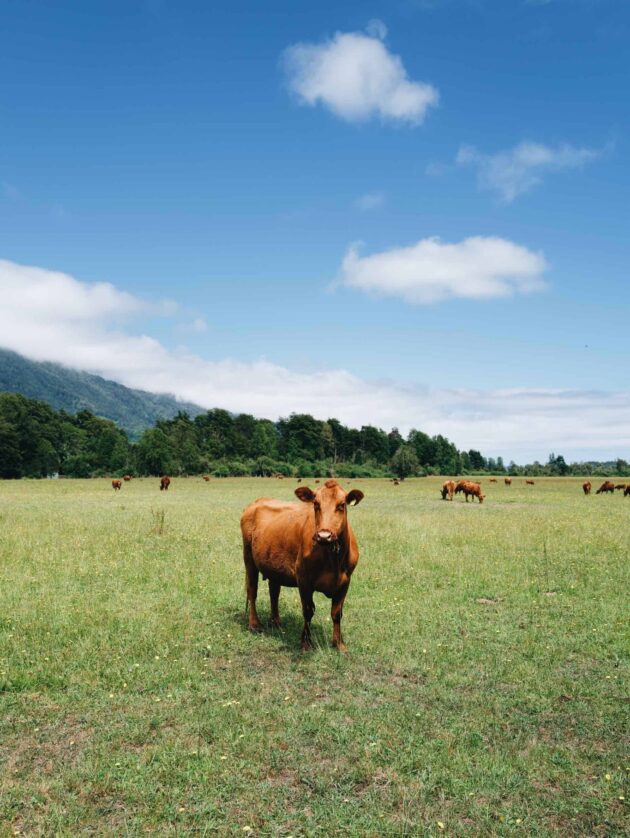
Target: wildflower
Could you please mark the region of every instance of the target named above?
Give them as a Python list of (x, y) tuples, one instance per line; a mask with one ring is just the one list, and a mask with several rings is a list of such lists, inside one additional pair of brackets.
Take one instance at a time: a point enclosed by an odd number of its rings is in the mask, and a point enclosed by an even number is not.
[(437, 822), (438, 827), (442, 830), (444, 829), (444, 823), (440, 821)]
[(606, 780), (609, 781), (612, 779), (611, 776), (611, 774), (606, 774), (605, 777)]

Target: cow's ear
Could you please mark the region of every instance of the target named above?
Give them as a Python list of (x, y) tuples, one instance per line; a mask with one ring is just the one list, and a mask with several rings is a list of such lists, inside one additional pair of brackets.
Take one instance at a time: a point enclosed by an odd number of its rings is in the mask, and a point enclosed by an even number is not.
[(309, 487), (301, 486), (295, 489), (295, 494), (298, 498), (300, 500), (306, 503), (313, 503), (315, 499), (315, 494)]
[(357, 489), (354, 489), (347, 493), (346, 498), (346, 503), (351, 506), (356, 506), (364, 497), (364, 493)]

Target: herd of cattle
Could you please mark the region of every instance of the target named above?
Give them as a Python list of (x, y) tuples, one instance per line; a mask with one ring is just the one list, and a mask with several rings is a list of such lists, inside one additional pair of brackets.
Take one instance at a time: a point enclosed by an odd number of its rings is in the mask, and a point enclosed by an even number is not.
[[(361, 501), (365, 495), (358, 489), (346, 490), (333, 478), (315, 490), (299, 485), (294, 492), (300, 503), (291, 503), (265, 497), (259, 498), (245, 508), (241, 518), (247, 604), (249, 611), (249, 630), (256, 633), (263, 629), (256, 607), (259, 576), (269, 583), (272, 626), (280, 627), (279, 598), (282, 586), (298, 588), (303, 612), (302, 649), (312, 649), (311, 624), (315, 609), (313, 593), (322, 593), (331, 600), (332, 646), (345, 652), (341, 629), (343, 607), (352, 575), (360, 558), (356, 538), (348, 520), (347, 510)], [(464, 494), (466, 501), (471, 497), (482, 503), (485, 497), (478, 482), (445, 480), (441, 489), (442, 499), (453, 501), (455, 494)], [(612, 493), (623, 488), (625, 496), (630, 496), (630, 484), (617, 484), (606, 480), (595, 493)], [(129, 474), (112, 481), (113, 490), (120, 490), (123, 483), (132, 479)], [(171, 478), (165, 475), (160, 478), (160, 491), (167, 491), (171, 483)], [(592, 484), (587, 480), (582, 486), (585, 495), (591, 494)], [(507, 486), (511, 486), (512, 478), (503, 479)], [(533, 480), (525, 480), (526, 484), (535, 485)], [(489, 478), (489, 482), (496, 483), (497, 478)]]
[[(482, 493), (480, 483), (466, 480), (455, 481), (447, 479), (442, 485), (440, 492), (443, 500), (453, 500), (454, 495), (463, 493), (467, 503), (470, 496), (477, 499), (481, 505), (486, 496)], [(618, 490), (623, 491), (623, 497), (630, 496), (630, 483), (615, 483), (607, 480), (596, 490), (596, 494), (613, 494)], [(113, 489), (119, 491), (122, 487), (122, 482), (128, 482), (132, 480), (132, 475), (124, 475), (122, 479), (112, 479), (111, 484)], [(171, 478), (165, 475), (160, 478), (159, 487), (162, 492), (168, 490), (171, 483)], [(582, 484), (582, 488), (585, 495), (590, 495), (592, 490), (592, 484), (589, 480)], [(512, 482), (512, 477), (504, 477), (505, 486), (510, 486)], [(525, 485), (535, 485), (535, 481), (526, 478)], [(395, 485), (400, 485), (400, 480), (395, 478), (390, 481)], [(207, 475), (203, 475), (203, 480), (208, 483), (211, 478)], [(488, 483), (497, 483), (497, 478), (489, 478)], [(301, 483), (301, 477), (296, 481)], [(314, 482), (319, 483), (319, 478)]]
[[(608, 493), (613, 494), (617, 490), (622, 490), (624, 496), (630, 496), (630, 484), (622, 483), (615, 484), (611, 481), (606, 481), (597, 489), (596, 494), (604, 494)], [(585, 495), (590, 495), (592, 488), (592, 484), (587, 480), (582, 487)]]

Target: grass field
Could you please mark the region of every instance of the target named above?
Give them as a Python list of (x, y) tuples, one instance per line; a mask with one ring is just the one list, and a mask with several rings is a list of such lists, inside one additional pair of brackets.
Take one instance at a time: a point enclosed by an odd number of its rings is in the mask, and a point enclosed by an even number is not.
[[(157, 480), (134, 480), (116, 494), (107, 480), (0, 482), (0, 835), (224, 835), (229, 836), (628, 835), (630, 787), (628, 657), (629, 649), (630, 497), (583, 496), (578, 479), (538, 479), (535, 486), (487, 484), (485, 504), (440, 501), (437, 478), (410, 480), (397, 488), (384, 480), (345, 481), (365, 491), (365, 501), (350, 512), (362, 555), (345, 606), (343, 628), (350, 652), (346, 657), (330, 649), (329, 601), (316, 594), (315, 652), (300, 653), (301, 613), (297, 591), (283, 589), (280, 607), (286, 627), (253, 637), (246, 630), (244, 579), (238, 521), (242, 507), (260, 494), (291, 498), (296, 481), (174, 479), (169, 493), (159, 493)], [(260, 585), (260, 618), (269, 621), (267, 585)]]

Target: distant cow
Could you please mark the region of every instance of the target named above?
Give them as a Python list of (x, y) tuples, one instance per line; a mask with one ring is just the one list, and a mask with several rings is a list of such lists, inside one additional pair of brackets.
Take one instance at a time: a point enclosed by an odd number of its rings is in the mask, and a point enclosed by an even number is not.
[(122, 481), (119, 479), (116, 479), (112, 480), (112, 488), (115, 490), (120, 490), (122, 486)]
[(124, 481), (127, 482), (131, 481), (132, 477), (129, 475), (124, 475), (123, 478)]
[(467, 503), (469, 496), (472, 496), (474, 502), (474, 497), (478, 498), (480, 505), (486, 496), (482, 493), (480, 484), (469, 481), (465, 481), (462, 491), (464, 492), (466, 501)]
[(616, 489), (614, 490), (625, 490), (626, 486), (625, 482), (620, 484), (616, 484), (614, 488)]
[(600, 487), (595, 494), (606, 493), (614, 493), (615, 487), (614, 483), (610, 481), (605, 481)]
[(162, 476), (160, 480), (160, 490), (163, 491), (167, 491), (169, 487), (171, 482), (170, 477), (166, 476)]
[(624, 491), (624, 497), (626, 496), (630, 496), (630, 484), (627, 484)]
[(441, 491), (442, 499), (445, 501), (447, 497), (452, 502), (456, 486), (455, 482), (451, 480), (446, 480), (442, 485)]
[(203, 479), (205, 482), (209, 482), (210, 481), (210, 477), (208, 475), (204, 475), (203, 478)]
[(585, 495), (589, 495), (591, 493), (592, 487), (592, 483), (589, 481), (587, 481), (582, 484), (583, 491)]
[(400, 485), (400, 481), (397, 479), (393, 479), (393, 485), (397, 486)]
[(535, 485), (535, 482), (532, 480), (527, 480), (525, 481), (526, 485)]
[(497, 479), (495, 478), (490, 478), (489, 481), (491, 483), (496, 483), (497, 481)]
[(508, 477), (507, 476), (504, 480), (505, 485), (510, 486), (512, 482), (512, 479)]
[(310, 625), (314, 611), (313, 592), (321, 592), (332, 600), (333, 646), (345, 651), (341, 630), (342, 609), (352, 574), (359, 560), (357, 543), (347, 516), (347, 508), (359, 503), (365, 495), (356, 488), (346, 493), (336, 481), (331, 479), (315, 492), (306, 486), (296, 487), (295, 494), (302, 503), (288, 503), (268, 498), (260, 498), (246, 508), (241, 518), (250, 631), (256, 632), (263, 630), (256, 609), (259, 572), (268, 581), (273, 625), (280, 625), (278, 605), (281, 586), (295, 587), (299, 589), (304, 619), (301, 645), (304, 650), (312, 647)]

